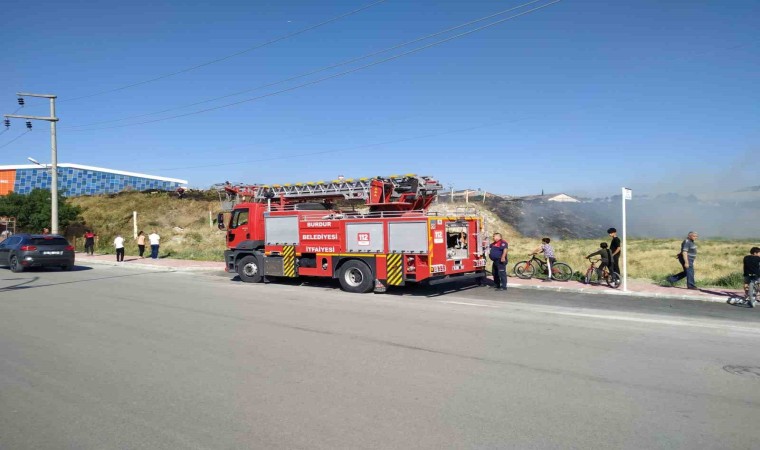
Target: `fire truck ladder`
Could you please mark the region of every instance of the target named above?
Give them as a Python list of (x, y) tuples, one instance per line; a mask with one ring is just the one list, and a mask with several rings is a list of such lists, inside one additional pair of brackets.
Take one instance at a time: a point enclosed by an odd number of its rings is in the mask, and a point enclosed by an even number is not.
[(305, 199), (342, 198), (348, 200), (369, 200), (372, 188), (377, 186), (378, 180), (385, 186), (390, 183), (393, 189), (391, 197), (398, 197), (404, 193), (434, 195), (444, 187), (430, 177), (410, 175), (370, 178), (348, 179), (339, 179), (328, 182), (324, 181), (277, 185), (265, 185), (256, 190), (254, 199), (258, 201), (283, 198), (288, 200)]

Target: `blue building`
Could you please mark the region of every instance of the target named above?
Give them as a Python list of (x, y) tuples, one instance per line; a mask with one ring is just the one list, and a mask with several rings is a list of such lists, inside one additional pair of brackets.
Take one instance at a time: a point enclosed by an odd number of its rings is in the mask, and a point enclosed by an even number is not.
[[(180, 187), (186, 187), (188, 181), (184, 180), (82, 165), (65, 163), (58, 165), (58, 186), (63, 195), (70, 196), (109, 194), (132, 190), (138, 191), (149, 190), (158, 190), (173, 191)], [(27, 194), (36, 188), (45, 189), (50, 189), (51, 183), (50, 169), (36, 165), (17, 165), (13, 166), (0, 166), (0, 196), (12, 192)]]

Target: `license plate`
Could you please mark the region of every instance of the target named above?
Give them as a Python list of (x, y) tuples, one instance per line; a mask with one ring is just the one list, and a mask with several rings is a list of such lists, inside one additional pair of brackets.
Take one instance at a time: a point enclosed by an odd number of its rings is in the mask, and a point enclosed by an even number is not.
[(63, 253), (63, 251), (44, 251), (43, 254), (46, 255), (62, 255)]

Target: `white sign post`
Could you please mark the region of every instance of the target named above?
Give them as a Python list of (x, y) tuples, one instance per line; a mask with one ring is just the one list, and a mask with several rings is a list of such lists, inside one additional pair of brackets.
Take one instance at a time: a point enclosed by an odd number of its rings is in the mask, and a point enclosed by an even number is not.
[(134, 239), (137, 239), (138, 233), (137, 215), (137, 211), (133, 211), (133, 231)]
[(622, 189), (622, 274), (620, 274), (622, 278), (622, 285), (623, 291), (627, 291), (627, 256), (626, 225), (626, 200), (632, 200), (632, 190), (624, 187)]

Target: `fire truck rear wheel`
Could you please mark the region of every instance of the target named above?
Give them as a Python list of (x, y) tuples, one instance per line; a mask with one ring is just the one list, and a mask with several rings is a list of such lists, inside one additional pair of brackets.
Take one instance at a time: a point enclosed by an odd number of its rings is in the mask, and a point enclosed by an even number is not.
[(342, 289), (348, 292), (361, 293), (365, 293), (371, 291), (373, 287), (373, 283), (372, 272), (365, 262), (355, 260), (349, 260), (341, 267), (341, 273), (339, 278)]
[(262, 281), (262, 268), (258, 259), (254, 256), (245, 256), (238, 262), (237, 267), (238, 274), (243, 282), (257, 283)]

